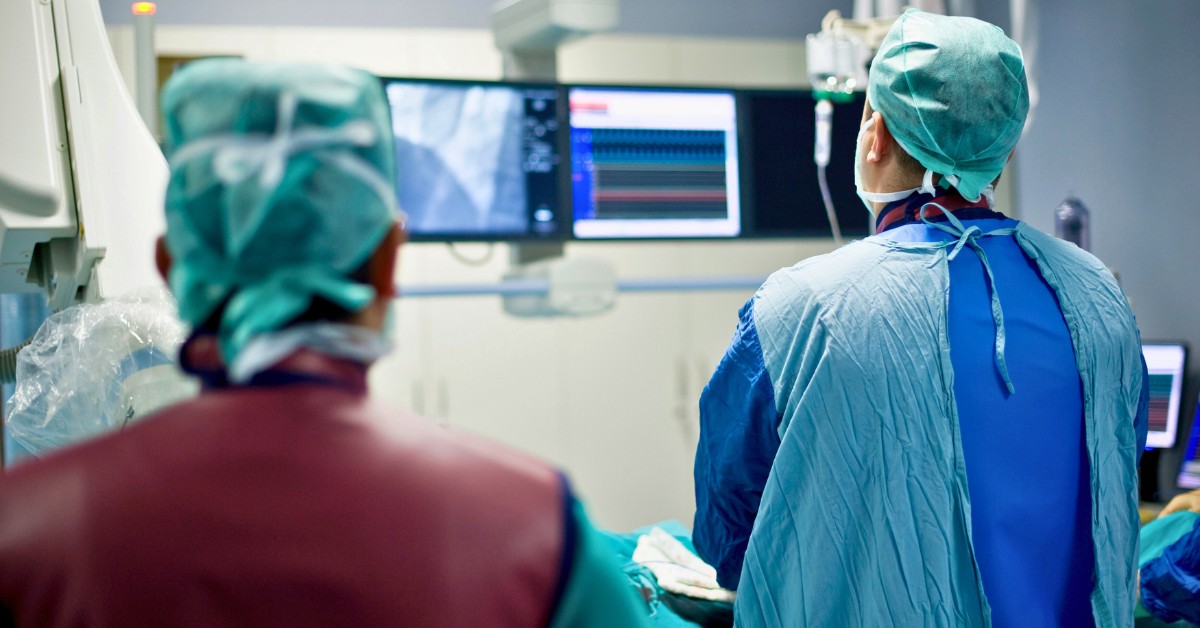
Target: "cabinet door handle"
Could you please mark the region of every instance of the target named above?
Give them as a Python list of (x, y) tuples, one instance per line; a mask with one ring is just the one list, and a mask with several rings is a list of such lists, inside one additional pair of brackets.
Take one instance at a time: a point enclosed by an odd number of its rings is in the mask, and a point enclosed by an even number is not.
[(691, 433), (689, 408), (691, 393), (690, 371), (687, 358), (682, 356), (677, 359), (675, 364), (677, 392), (674, 415), (685, 433)]
[(411, 383), (412, 399), (413, 409), (418, 415), (426, 415), (424, 388), (423, 383), (420, 379), (414, 378)]
[(688, 359), (680, 357), (676, 359), (676, 407), (674, 407), (674, 414), (679, 422), (685, 426), (688, 425), (688, 391), (689, 387), (688, 376)]
[(445, 378), (439, 378), (437, 384), (438, 406), (438, 410), (437, 414), (440, 419), (449, 421), (449, 397), (448, 384)]
[(676, 376), (677, 390), (678, 394), (681, 399), (686, 399), (690, 392), (690, 381), (688, 365), (685, 357), (679, 357), (676, 361)]

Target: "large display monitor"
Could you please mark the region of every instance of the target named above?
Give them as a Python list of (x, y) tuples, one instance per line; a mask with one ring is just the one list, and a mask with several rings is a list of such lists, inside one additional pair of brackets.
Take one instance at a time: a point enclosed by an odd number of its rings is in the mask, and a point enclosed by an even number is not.
[[(817, 168), (814, 161), (815, 125), (814, 110), (815, 102), (810, 91), (796, 90), (747, 90), (739, 93), (740, 133), (744, 172), (744, 212), (743, 237), (762, 238), (800, 237), (829, 237), (831, 229), (819, 188)], [(856, 194), (853, 180), (855, 148), (862, 117), (864, 97), (856, 93), (852, 102), (834, 104), (830, 162), (826, 169), (827, 179), (841, 230), (845, 236), (866, 236), (872, 218)]]
[(738, 236), (742, 225), (736, 99), (731, 90), (691, 90), (650, 88), (573, 87), (568, 90), (571, 143), (571, 182), (574, 212), (574, 237), (581, 239), (698, 238), (729, 238)]
[(566, 137), (560, 127), (563, 117), (561, 91), (558, 86), (384, 78), (384, 87), (391, 109), (395, 142), (398, 201), (408, 216), (407, 228), (413, 241), (554, 239), (569, 236), (570, 217), (565, 195), (566, 171), (561, 165)]
[(1147, 365), (1150, 379), (1149, 424), (1147, 448), (1168, 448), (1174, 445), (1177, 436), (1186, 362), (1186, 347), (1181, 343), (1146, 343), (1141, 347)]

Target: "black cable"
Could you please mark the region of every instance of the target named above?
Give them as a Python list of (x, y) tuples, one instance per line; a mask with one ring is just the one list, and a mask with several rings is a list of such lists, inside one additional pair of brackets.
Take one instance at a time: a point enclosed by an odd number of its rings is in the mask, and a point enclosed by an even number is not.
[(454, 258), (465, 265), (476, 267), (484, 266), (493, 259), (495, 247), (493, 243), (488, 243), (487, 249), (481, 257), (473, 259), (464, 255), (456, 249), (456, 243), (448, 243), (449, 251)]
[(0, 351), (0, 383), (13, 383), (16, 379), (16, 370), (17, 356), (20, 351), (31, 343), (33, 338), (31, 337), (14, 347)]

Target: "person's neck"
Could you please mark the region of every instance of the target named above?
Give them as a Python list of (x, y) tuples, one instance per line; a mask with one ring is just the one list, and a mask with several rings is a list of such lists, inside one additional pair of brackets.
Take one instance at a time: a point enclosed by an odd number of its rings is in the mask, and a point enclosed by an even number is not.
[[(917, 190), (923, 186), (923, 174), (915, 177), (905, 171), (901, 171), (893, 159), (882, 164), (878, 172), (878, 182), (870, 183), (867, 189), (887, 193), (902, 190)], [(894, 201), (890, 203), (872, 203), (876, 216), (887, 211), (901, 201)], [(938, 178), (935, 174), (935, 187)]]
[(361, 311), (342, 321), (343, 324), (360, 327), (371, 331), (382, 332), (386, 324), (388, 303), (385, 301), (377, 299)]
[(927, 208), (930, 217), (940, 216), (944, 213), (955, 213), (959, 210), (986, 206), (985, 199), (975, 202), (968, 201), (953, 189), (945, 189), (935, 186), (935, 193), (931, 195), (919, 191), (904, 199), (883, 205), (877, 209), (875, 224), (875, 233), (881, 233), (894, 226), (917, 220), (917, 213), (923, 208)]

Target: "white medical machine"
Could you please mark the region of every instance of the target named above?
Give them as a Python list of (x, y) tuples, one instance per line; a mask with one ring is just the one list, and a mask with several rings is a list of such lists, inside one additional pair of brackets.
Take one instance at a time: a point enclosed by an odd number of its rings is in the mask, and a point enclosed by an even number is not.
[(0, 293), (44, 292), (53, 311), (78, 302), (121, 294), (135, 288), (162, 285), (153, 265), (154, 240), (166, 227), (161, 209), (168, 172), (164, 157), (138, 112), (114, 61), (97, 0), (6, 0), (0, 3), (0, 36), (5, 52), (0, 59), (0, 84), (4, 85), (4, 97), (0, 99)]

